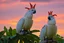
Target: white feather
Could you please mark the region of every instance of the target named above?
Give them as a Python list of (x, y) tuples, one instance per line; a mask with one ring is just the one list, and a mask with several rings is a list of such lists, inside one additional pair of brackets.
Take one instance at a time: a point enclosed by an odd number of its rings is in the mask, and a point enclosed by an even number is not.
[(21, 29), (23, 29), (23, 25), (25, 21), (24, 17), (23, 19), (22, 17), (18, 22), (16, 28), (16, 32), (19, 33), (20, 33)]
[[(33, 22), (32, 17), (33, 19), (33, 14), (37, 13), (35, 11), (37, 10), (33, 9), (31, 9), (29, 10), (28, 11), (23, 18), (20, 19), (17, 24), (16, 28), (16, 32), (20, 34), (24, 34), (20, 31), (23, 29), (26, 30), (30, 30), (30, 29), (32, 26)], [(36, 13), (33, 13), (34, 12)]]
[(40, 38), (41, 42), (39, 43), (44, 43), (44, 38), (46, 34), (46, 30), (47, 26), (45, 24), (44, 26), (41, 30), (40, 34)]
[(51, 20), (48, 20), (48, 23), (45, 25), (44, 26), (41, 30), (40, 34), (40, 38), (41, 42), (39, 43), (43, 43), (44, 39), (44, 37), (50, 38), (49, 39), (54, 37), (56, 35), (57, 31), (56, 21), (55, 21), (54, 17), (51, 17)]

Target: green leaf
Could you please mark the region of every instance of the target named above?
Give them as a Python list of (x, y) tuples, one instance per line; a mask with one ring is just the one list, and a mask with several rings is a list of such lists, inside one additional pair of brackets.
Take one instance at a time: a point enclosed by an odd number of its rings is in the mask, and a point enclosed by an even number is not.
[(58, 41), (56, 42), (59, 43), (64, 43), (64, 41), (63, 37), (57, 34), (54, 38), (54, 40)]
[(12, 36), (12, 28), (10, 26), (9, 31), (10, 36)]
[(25, 39), (29, 41), (31, 43), (32, 41), (32, 43), (36, 42), (34, 41), (39, 42), (39, 37), (33, 34), (27, 34), (26, 36), (25, 34)]
[(41, 32), (38, 30), (33, 30), (29, 32), (33, 33), (36, 32)]
[(4, 25), (4, 31), (7, 32), (8, 31), (6, 27)]
[(17, 36), (15, 34), (13, 37), (12, 35), (9, 39), (8, 43), (18, 43), (18, 39), (19, 40)]
[(1, 31), (0, 34), (0, 39), (3, 35), (4, 36), (5, 31)]
[(19, 40), (25, 41), (23, 42), (25, 43), (29, 43), (34, 42), (33, 38), (34, 39), (30, 34), (26, 34), (25, 36), (24, 34), (22, 38), (24, 38)]
[(5, 26), (4, 25), (4, 30), (6, 34), (6, 36), (9, 36), (9, 32)]
[(40, 38), (39, 40), (39, 37), (33, 34), (31, 34), (32, 36), (32, 38), (33, 36), (35, 41), (39, 42)]
[(12, 35), (16, 35), (16, 29), (13, 29), (12, 31)]

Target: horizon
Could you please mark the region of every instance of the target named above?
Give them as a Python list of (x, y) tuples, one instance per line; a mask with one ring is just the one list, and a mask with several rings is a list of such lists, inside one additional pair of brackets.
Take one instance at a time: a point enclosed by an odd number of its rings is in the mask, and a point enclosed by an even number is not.
[[(27, 0), (20, 0), (22, 1), (18, 0), (0, 0), (0, 31), (2, 31), (5, 25), (8, 29), (11, 25), (12, 28), (16, 28), (16, 25), (19, 19), (23, 17), (27, 11), (25, 8), (25, 7), (29, 7), (29, 3), (35, 4), (36, 2), (36, 14), (33, 15), (33, 18), (34, 22), (32, 27), (31, 30), (36, 29), (37, 30), (41, 30), (42, 27), (47, 23), (48, 11), (53, 11), (53, 14), (57, 14), (57, 17), (55, 17), (56, 21), (57, 29), (58, 29), (57, 33), (62, 36), (64, 37), (64, 0), (29, 0), (31, 1)], [(37, 25), (36, 26), (36, 24), (37, 24)], [(39, 35), (39, 34), (38, 33), (38, 35)]]

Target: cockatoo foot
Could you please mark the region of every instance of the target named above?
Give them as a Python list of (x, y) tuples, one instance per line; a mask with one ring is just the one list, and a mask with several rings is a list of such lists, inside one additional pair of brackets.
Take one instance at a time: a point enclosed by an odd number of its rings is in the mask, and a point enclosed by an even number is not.
[(49, 38), (45, 37), (44, 38), (45, 43), (56, 43), (58, 42), (53, 39), (54, 38), (47, 39)]
[(53, 39), (50, 41), (53, 43), (57, 43), (57, 41)]
[(29, 34), (30, 32), (27, 30), (22, 29), (20, 32), (20, 34), (25, 35), (25, 34)]
[(51, 37), (50, 42), (55, 43), (57, 43), (57, 41), (56, 41), (52, 38)]

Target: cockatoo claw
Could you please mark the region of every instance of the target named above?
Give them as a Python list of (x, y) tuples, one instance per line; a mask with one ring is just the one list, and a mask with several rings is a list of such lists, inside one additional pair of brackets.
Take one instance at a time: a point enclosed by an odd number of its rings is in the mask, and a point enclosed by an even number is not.
[(20, 32), (20, 34), (25, 35), (25, 34), (29, 34), (30, 32), (27, 30), (22, 29)]
[(44, 39), (45, 43), (57, 43), (57, 41), (55, 41), (52, 37), (51, 39), (45, 38)]

